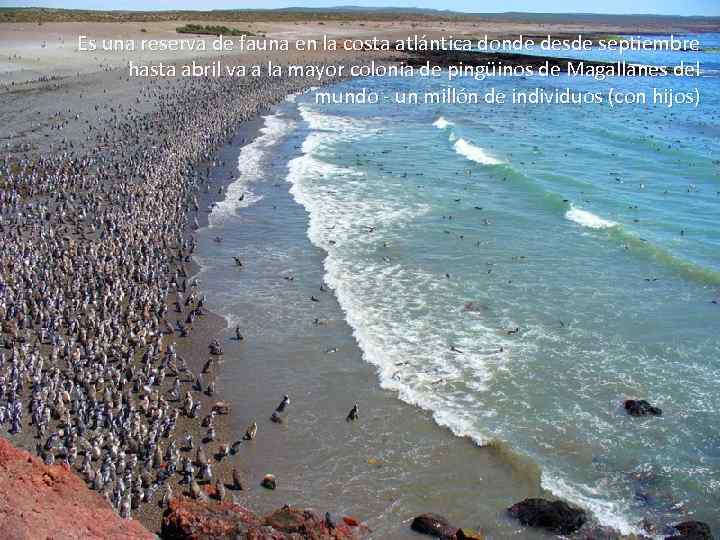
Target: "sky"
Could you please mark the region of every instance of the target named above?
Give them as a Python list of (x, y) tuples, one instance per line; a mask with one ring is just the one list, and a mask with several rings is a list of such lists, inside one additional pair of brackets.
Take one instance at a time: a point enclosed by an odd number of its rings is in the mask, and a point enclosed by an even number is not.
[(512, 11), (529, 12), (570, 13), (602, 13), (627, 14), (632, 13), (720, 16), (720, 0), (516, 0), (506, 0), (499, 2), (491, 2), (479, 0), (221, 0), (206, 0), (199, 4), (196, 0), (6, 0), (0, 0), (0, 6), (35, 6), (65, 8), (127, 10), (212, 9), (224, 9), (301, 7), (329, 7), (341, 5), (416, 7), (483, 13)]

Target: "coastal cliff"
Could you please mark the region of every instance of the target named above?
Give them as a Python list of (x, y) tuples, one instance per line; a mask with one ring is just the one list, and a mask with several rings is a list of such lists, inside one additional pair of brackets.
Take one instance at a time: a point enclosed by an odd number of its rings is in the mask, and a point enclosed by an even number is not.
[(88, 489), (84, 482), (65, 465), (46, 465), (26, 451), (16, 448), (0, 436), (0, 537), (6, 540), (18, 540), (35, 538), (127, 540), (149, 540), (156, 538), (134, 519), (121, 519), (106, 500), (98, 493)]
[[(158, 537), (148, 531), (136, 519), (122, 519), (99, 493), (90, 490), (80, 478), (64, 465), (46, 465), (26, 451), (15, 447), (0, 436), (0, 537), (5, 540), (54, 539), (152, 540)], [(243, 507), (230, 502), (198, 501), (179, 496), (171, 501), (163, 519), (161, 538), (169, 540), (211, 540), (243, 538), (280, 540), (294, 538), (305, 538), (339, 540), (362, 538), (369, 530), (352, 517), (322, 517), (314, 511), (286, 506), (262, 517)]]

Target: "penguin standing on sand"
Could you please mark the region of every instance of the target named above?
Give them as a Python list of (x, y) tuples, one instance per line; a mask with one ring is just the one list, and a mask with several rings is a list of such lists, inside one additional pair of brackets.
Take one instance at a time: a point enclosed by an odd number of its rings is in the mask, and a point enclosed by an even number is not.
[(170, 485), (167, 485), (164, 493), (160, 503), (162, 508), (165, 508), (169, 506), (170, 501), (173, 497), (172, 493), (172, 489)]
[(347, 423), (348, 422), (357, 420), (359, 417), (359, 410), (358, 403), (355, 403), (354, 405), (348, 414), (346, 418)]

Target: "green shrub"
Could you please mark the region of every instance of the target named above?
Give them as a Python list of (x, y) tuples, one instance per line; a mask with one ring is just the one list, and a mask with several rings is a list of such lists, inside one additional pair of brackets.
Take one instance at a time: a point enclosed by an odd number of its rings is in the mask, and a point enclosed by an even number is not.
[(176, 32), (180, 33), (213, 35), (236, 36), (246, 35), (247, 36), (252, 36), (256, 35), (252, 32), (235, 28), (230, 28), (226, 26), (216, 25), (187, 24), (176, 28)]

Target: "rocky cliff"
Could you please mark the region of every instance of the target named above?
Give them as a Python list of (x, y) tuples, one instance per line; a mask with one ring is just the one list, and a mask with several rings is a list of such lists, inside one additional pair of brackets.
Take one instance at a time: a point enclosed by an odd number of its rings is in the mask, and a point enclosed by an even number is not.
[(121, 519), (112, 509), (108, 502), (96, 492), (91, 491), (79, 477), (63, 465), (47, 466), (24, 450), (17, 449), (0, 436), (0, 537), (4, 540), (36, 540), (40, 539), (73, 540), (152, 540), (156, 537), (151, 534), (136, 521)]

